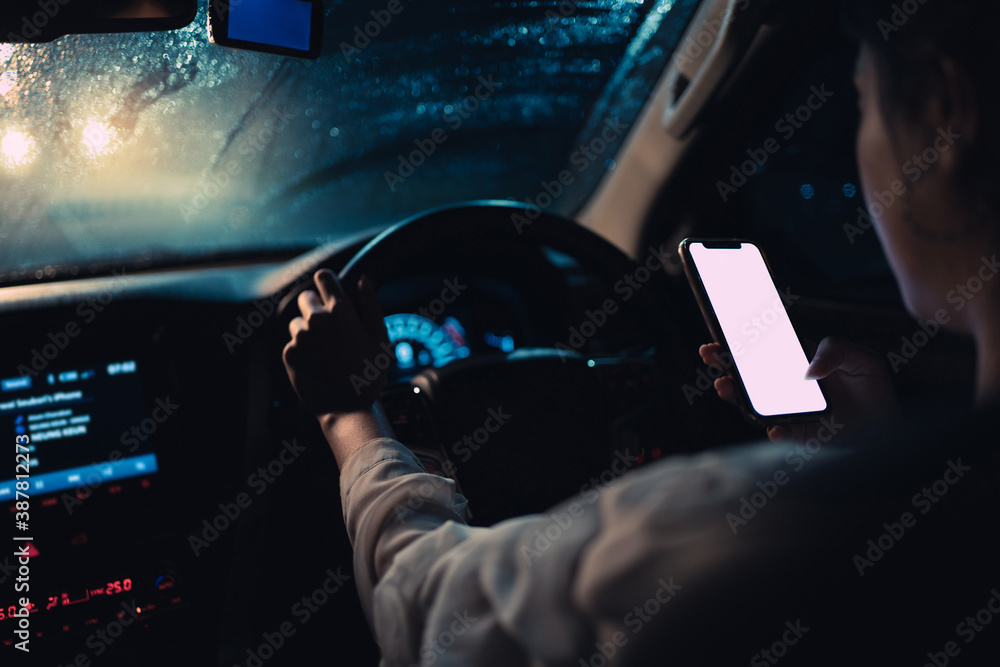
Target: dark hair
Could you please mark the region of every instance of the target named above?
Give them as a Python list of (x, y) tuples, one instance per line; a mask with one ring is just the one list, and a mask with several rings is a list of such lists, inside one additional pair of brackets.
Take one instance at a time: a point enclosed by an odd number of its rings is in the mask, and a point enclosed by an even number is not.
[(931, 98), (945, 93), (946, 71), (943, 64), (946, 58), (957, 69), (963, 100), (976, 113), (976, 139), (960, 145), (957, 185), (973, 205), (985, 204), (991, 217), (1000, 213), (1000, 126), (993, 121), (1000, 108), (1000, 90), (996, 85), (997, 68), (1000, 62), (1000, 3), (996, 0), (844, 0), (842, 13), (846, 31), (871, 50), (880, 83), (880, 104), (888, 126), (893, 129), (899, 122), (914, 123), (924, 120)]

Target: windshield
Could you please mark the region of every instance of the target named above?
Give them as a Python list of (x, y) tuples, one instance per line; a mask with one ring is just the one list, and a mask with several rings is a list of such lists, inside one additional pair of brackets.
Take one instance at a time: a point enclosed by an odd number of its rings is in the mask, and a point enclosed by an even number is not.
[(323, 54), (317, 62), (228, 49), (208, 43), (204, 9), (188, 28), (165, 33), (69, 36), (46, 45), (0, 44), (0, 283), (24, 282), (104, 272), (114, 267), (179, 263), (221, 254), (300, 249), (386, 225), (432, 207), (471, 199), (515, 199), (568, 214), (577, 210), (603, 174), (614, 167), (614, 155), (695, 8), (697, 1), (564, 0), (455, 5), (437, 2), (401, 3), (399, 13), (386, 15), (378, 3), (327, 3)]

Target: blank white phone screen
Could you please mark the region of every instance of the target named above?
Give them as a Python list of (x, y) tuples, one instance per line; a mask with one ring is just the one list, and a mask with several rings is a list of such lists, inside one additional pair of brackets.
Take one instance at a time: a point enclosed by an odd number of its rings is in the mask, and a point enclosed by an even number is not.
[(692, 243), (689, 247), (692, 258), (702, 281), (754, 410), (762, 417), (823, 411), (828, 407), (816, 380), (804, 380), (808, 361), (790, 321), (781, 298), (770, 276), (762, 255), (755, 245), (744, 243), (738, 248), (708, 248), (702, 243)]

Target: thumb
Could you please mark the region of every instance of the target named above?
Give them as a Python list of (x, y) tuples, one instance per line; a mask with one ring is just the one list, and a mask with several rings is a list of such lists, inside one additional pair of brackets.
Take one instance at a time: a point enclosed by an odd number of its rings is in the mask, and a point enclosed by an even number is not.
[(814, 356), (806, 371), (804, 380), (819, 380), (827, 377), (842, 366), (846, 360), (847, 354), (845, 346), (835, 338), (827, 337), (821, 341), (817, 348)]
[(365, 275), (358, 281), (359, 297), (359, 309), (361, 319), (367, 331), (380, 342), (388, 342), (388, 334), (385, 326), (383, 309), (377, 297), (376, 289), (372, 281)]

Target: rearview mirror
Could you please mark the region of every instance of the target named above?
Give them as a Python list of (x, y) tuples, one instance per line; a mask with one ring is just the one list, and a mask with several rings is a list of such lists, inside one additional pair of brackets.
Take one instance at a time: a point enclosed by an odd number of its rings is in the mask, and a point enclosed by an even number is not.
[(322, 46), (323, 20), (323, 6), (321, 0), (209, 0), (208, 30), (211, 43), (223, 46), (314, 59), (319, 57)]
[(190, 24), (197, 12), (199, 0), (1, 0), (0, 5), (0, 42), (47, 42), (67, 34), (97, 33), (142, 32), (177, 29)]

